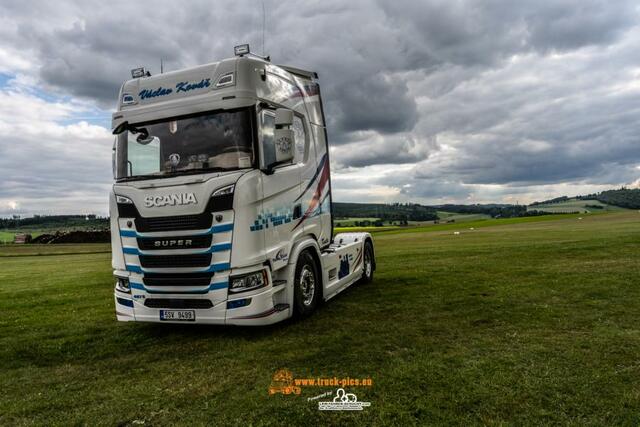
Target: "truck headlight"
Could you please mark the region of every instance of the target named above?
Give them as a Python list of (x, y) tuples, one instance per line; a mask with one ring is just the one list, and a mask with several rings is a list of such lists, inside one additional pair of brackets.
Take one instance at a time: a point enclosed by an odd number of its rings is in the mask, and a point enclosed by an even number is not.
[(118, 195), (116, 195), (116, 202), (119, 204), (133, 204), (133, 201), (130, 199), (126, 197)]
[(234, 193), (235, 184), (233, 184), (220, 188), (213, 192), (212, 197), (214, 197), (232, 194)]
[(130, 293), (131, 292), (129, 280), (130, 279), (126, 278), (117, 277), (116, 279), (116, 283), (115, 287), (118, 291), (126, 293)]
[(268, 278), (267, 273), (265, 268), (263, 270), (239, 276), (232, 276), (230, 279), (229, 293), (233, 293), (242, 292), (257, 289), (266, 286), (268, 283)]

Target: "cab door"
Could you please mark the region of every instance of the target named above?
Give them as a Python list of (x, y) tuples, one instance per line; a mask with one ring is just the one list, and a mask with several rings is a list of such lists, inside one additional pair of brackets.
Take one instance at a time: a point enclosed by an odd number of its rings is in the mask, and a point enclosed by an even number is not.
[(300, 193), (301, 177), (301, 165), (294, 160), (288, 163), (276, 166), (270, 171), (267, 167), (275, 161), (275, 146), (274, 141), (275, 119), (275, 111), (268, 109), (262, 109), (259, 115), (259, 135), (260, 141), (261, 175), (263, 194), (262, 210), (254, 224), (255, 230), (264, 233), (265, 249), (265, 254), (275, 270), (287, 264), (290, 247), (296, 236), (302, 229), (294, 230), (296, 211), (294, 204)]

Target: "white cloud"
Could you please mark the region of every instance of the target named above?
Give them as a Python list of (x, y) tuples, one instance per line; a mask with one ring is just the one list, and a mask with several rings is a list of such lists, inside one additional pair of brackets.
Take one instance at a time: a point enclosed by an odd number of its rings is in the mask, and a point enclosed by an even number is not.
[(107, 214), (106, 203), (110, 179), (112, 137), (107, 129), (81, 121), (73, 120), (76, 115), (85, 113), (80, 103), (57, 101), (48, 101), (26, 91), (15, 90), (11, 86), (0, 90), (0, 150), (3, 154), (0, 158), (0, 168), (2, 175), (0, 182), (0, 214), (25, 213), (45, 213), (50, 214), (75, 212)]
[[(353, 201), (485, 202), (530, 201), (557, 195), (596, 191), (638, 181), (640, 121), (640, 31), (637, 2), (626, 0), (610, 3), (597, 0), (457, 2), (340, 1), (300, 2), (266, 0), (267, 50), (276, 63), (286, 63), (320, 72), (332, 150), (334, 200)], [(250, 0), (227, 3), (223, 11), (202, 0), (177, 9), (168, 1), (142, 2), (114, 1), (24, 2), (10, 0), (3, 3), (0, 19), (0, 73), (14, 78), (0, 90), (0, 214), (14, 212), (106, 212), (106, 193), (111, 182), (110, 161), (112, 139), (106, 128), (119, 86), (133, 66), (144, 65), (156, 72), (161, 57), (169, 70), (230, 56), (232, 45), (247, 41), (260, 52), (262, 11)]]

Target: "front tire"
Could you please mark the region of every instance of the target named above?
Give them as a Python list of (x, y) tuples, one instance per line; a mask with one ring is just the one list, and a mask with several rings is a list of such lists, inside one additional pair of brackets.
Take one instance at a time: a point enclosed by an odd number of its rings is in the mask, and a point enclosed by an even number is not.
[(374, 256), (373, 247), (370, 241), (367, 240), (364, 245), (363, 262), (363, 272), (361, 280), (362, 283), (368, 283), (372, 282), (374, 273), (374, 267), (375, 263)]
[(319, 270), (315, 259), (307, 250), (300, 254), (296, 265), (294, 287), (294, 312), (296, 316), (301, 317), (309, 316), (315, 309), (319, 301), (321, 293), (321, 280), (319, 276)]

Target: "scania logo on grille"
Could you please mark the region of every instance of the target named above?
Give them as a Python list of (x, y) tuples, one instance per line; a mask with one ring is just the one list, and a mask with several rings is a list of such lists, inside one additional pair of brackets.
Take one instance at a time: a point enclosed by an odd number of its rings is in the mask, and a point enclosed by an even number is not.
[(178, 193), (180, 194), (175, 194), (155, 196), (149, 196), (145, 197), (145, 207), (155, 207), (170, 206), (181, 205), (196, 204), (197, 202), (196, 198), (194, 193)]
[(192, 246), (192, 239), (168, 239), (166, 240), (153, 240), (153, 247), (188, 247)]

